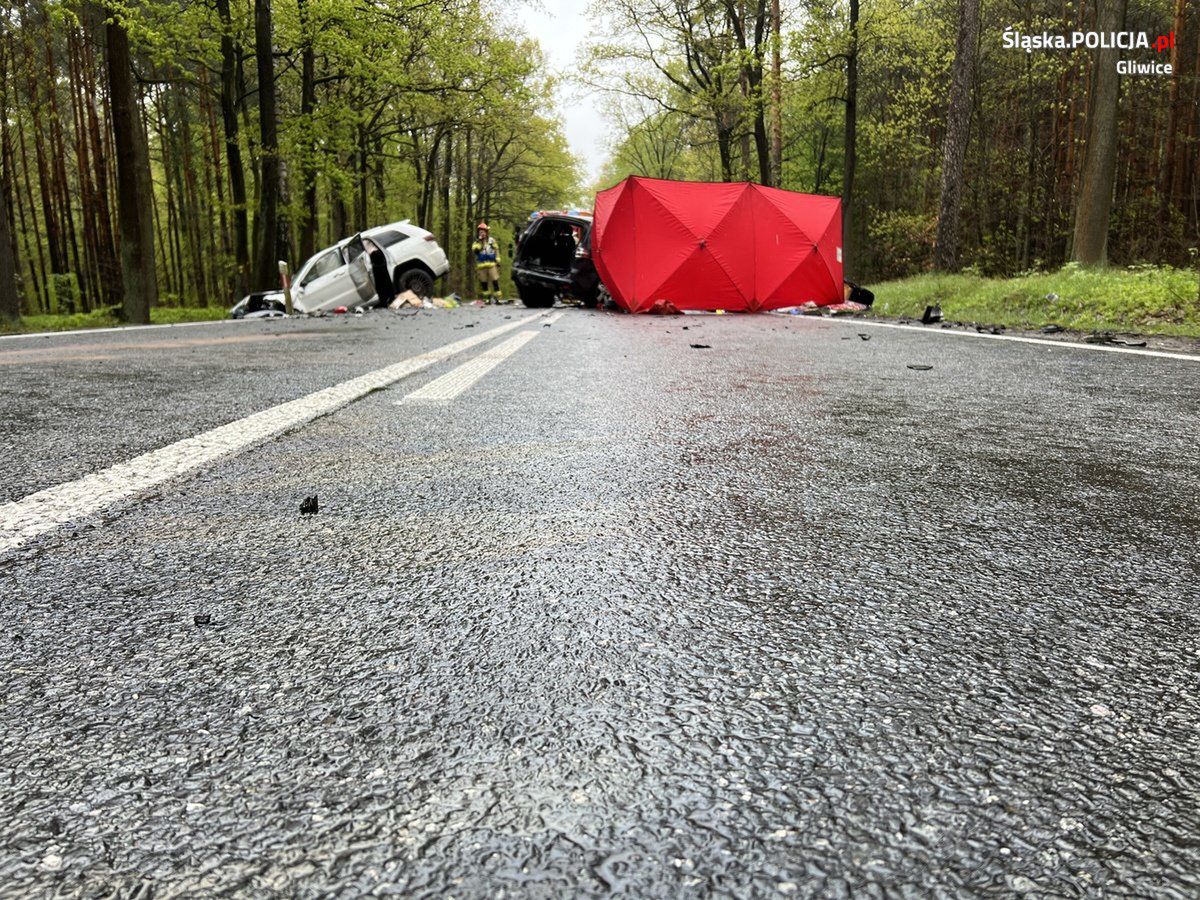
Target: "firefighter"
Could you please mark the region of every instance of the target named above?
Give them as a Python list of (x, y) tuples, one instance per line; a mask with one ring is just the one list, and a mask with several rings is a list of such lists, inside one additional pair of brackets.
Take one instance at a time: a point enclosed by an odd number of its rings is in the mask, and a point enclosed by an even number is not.
[(498, 245), (491, 236), (488, 225), (484, 222), (480, 222), (477, 229), (477, 240), (471, 245), (475, 260), (481, 295), (488, 303), (500, 303), (501, 299)]

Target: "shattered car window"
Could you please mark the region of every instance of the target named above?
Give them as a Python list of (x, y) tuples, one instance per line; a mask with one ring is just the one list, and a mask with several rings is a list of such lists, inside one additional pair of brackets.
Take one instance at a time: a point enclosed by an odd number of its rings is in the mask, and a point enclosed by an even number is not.
[(311, 267), (304, 279), (303, 283), (307, 284), (324, 275), (331, 273), (341, 266), (340, 257), (336, 251), (331, 251), (321, 255)]
[(393, 245), (409, 238), (409, 235), (394, 229), (390, 229), (376, 233), (372, 236), (372, 240), (384, 247), (389, 247)]

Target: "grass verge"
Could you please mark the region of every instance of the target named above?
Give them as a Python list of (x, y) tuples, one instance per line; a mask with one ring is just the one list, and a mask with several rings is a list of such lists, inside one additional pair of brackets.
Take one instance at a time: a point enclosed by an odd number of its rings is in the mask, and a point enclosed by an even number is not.
[(1030, 274), (1011, 278), (987, 278), (970, 274), (927, 274), (870, 286), (877, 296), (872, 312), (877, 316), (919, 318), (927, 305), (940, 304), (945, 320), (996, 324), (1014, 328), (1036, 329), (1049, 323), (1084, 332), (1102, 330), (1200, 337), (1200, 303), (1197, 272), (1185, 269), (1144, 266), (1091, 270), (1069, 265), (1055, 272)]
[[(23, 316), (18, 326), (0, 322), (0, 333), (49, 332), (96, 328), (116, 327), (121, 325), (112, 309), (103, 309), (84, 314), (61, 315), (43, 314)], [(190, 322), (211, 321), (227, 318), (229, 314), (227, 307), (159, 307), (151, 310), (151, 324), (174, 324)]]

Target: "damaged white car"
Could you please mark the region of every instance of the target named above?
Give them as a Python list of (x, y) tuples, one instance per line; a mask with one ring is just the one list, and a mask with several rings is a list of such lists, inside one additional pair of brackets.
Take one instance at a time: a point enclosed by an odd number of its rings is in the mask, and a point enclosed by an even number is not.
[[(310, 314), (331, 311), (340, 307), (368, 306), (379, 301), (372, 275), (372, 267), (363, 242), (368, 239), (385, 253), (396, 293), (408, 290), (421, 297), (431, 296), (435, 280), (446, 274), (450, 268), (447, 256), (431, 233), (405, 220), (361, 232), (317, 253), (303, 264), (296, 273), (292, 283), (293, 308), (296, 312)], [(285, 307), (284, 293), (280, 290), (250, 293), (231, 309), (232, 317), (280, 315)]]

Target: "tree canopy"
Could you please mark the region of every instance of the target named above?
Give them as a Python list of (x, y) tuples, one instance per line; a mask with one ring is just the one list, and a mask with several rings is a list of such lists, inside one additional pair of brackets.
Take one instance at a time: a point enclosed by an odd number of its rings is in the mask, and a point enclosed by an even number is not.
[[(105, 43), (106, 22), (127, 34), (134, 98), (140, 117), (150, 178), (148, 219), (152, 230), (160, 303), (228, 304), (246, 290), (276, 287), (271, 268), (277, 255), (297, 268), (311, 252), (367, 227), (408, 217), (437, 234), (452, 259), (452, 278), (462, 274), (474, 222), (488, 218), (503, 238), (536, 207), (556, 205), (578, 195), (579, 170), (552, 107), (553, 84), (539, 46), (478, 0), (12, 0), (0, 15), (0, 118), (3, 122), (3, 199), (9, 215), (9, 246), (26, 310), (86, 310), (122, 302), (116, 155), (125, 136), (114, 132)], [(277, 150), (263, 153), (268, 132)], [(263, 192), (278, 194), (267, 207)]]

